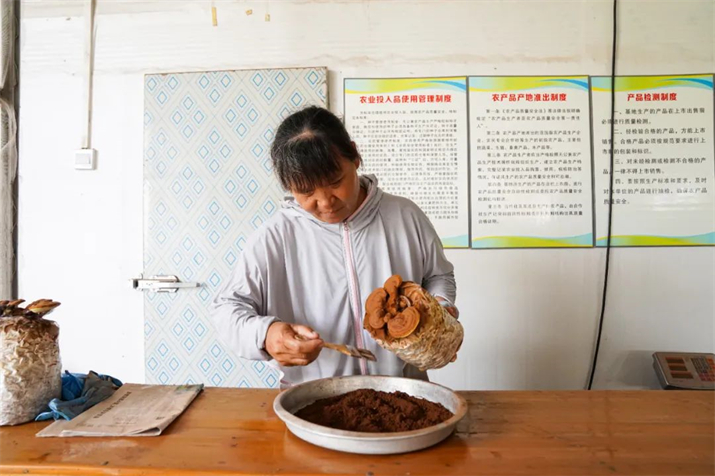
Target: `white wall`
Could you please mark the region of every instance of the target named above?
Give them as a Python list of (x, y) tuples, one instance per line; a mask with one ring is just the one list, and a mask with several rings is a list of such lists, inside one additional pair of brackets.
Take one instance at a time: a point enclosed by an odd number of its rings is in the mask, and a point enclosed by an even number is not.
[[(328, 66), (331, 109), (341, 112), (343, 77), (414, 76), (485, 74), (580, 74), (603, 75), (610, 74), (611, 1), (341, 1), (298, 1), (248, 2), (216, 0), (219, 26), (212, 27), (209, 1), (98, 0), (96, 43), (93, 146), (100, 151), (97, 171), (74, 171), (72, 151), (81, 145), (83, 2), (71, 0), (23, 1), (21, 28), (19, 294), (28, 299), (51, 297), (64, 303), (54, 315), (60, 325), (64, 366), (73, 371), (98, 370), (131, 382), (144, 380), (142, 294), (129, 288), (128, 279), (142, 271), (142, 148), (143, 82), (144, 73), (299, 66)], [(458, 302), (468, 337), (457, 362), (434, 374), (435, 379), (454, 388), (495, 389), (580, 389), (586, 381), (600, 304), (604, 251), (592, 250), (539, 250), (449, 251), (448, 256), (455, 262), (459, 291)], [(657, 387), (649, 354), (656, 350), (714, 351), (715, 249), (614, 249), (604, 335), (596, 388)], [(715, 71), (715, 7), (712, 0), (635, 1), (621, 1), (618, 74), (706, 73)]]

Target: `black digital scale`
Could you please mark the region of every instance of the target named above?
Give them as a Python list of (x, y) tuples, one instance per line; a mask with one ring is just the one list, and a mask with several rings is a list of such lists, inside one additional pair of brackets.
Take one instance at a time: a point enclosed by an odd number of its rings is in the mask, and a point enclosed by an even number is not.
[(715, 390), (715, 354), (709, 353), (654, 352), (653, 356), (654, 360), (653, 365), (659, 380), (664, 389), (692, 390)]

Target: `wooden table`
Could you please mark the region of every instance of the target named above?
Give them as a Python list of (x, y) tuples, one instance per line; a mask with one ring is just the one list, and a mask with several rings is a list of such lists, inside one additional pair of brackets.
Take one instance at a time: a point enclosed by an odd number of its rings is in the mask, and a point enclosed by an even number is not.
[(369, 456), (340, 453), (314, 446), (293, 436), (271, 410), (275, 390), (209, 388), (202, 393), (182, 416), (159, 437), (135, 438), (37, 438), (33, 435), (48, 423), (36, 423), (0, 428), (0, 474), (139, 475), (290, 474), (301, 475), (330, 474), (371, 476), (394, 475), (455, 475), (498, 474), (610, 475), (619, 474), (660, 475), (715, 475), (715, 392), (633, 391), (462, 392), (469, 403), (469, 414), (460, 424), (457, 432), (439, 445), (416, 453), (390, 456)]

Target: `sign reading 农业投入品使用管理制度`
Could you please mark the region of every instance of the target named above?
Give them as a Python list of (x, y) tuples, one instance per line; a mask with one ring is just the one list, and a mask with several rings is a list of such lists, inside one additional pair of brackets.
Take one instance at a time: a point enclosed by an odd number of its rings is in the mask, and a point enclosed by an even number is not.
[(466, 77), (439, 78), (345, 79), (345, 124), (356, 143), (364, 160), (364, 171), (378, 175), (381, 186), (386, 192), (406, 197), (415, 202), (431, 220), (444, 246), (448, 248), (467, 248), (469, 244), (468, 159), (467, 94)]

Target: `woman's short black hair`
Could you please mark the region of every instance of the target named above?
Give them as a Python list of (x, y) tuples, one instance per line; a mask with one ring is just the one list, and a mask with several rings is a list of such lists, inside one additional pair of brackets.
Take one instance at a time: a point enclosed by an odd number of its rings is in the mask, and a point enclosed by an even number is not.
[(327, 109), (315, 106), (310, 106), (288, 116), (279, 126), (271, 148), (271, 157), (274, 170), (283, 187), (287, 190), (302, 192), (309, 192), (317, 187), (324, 186), (334, 181), (341, 169), (341, 157), (352, 161), (361, 160), (358, 152), (340, 119)]

